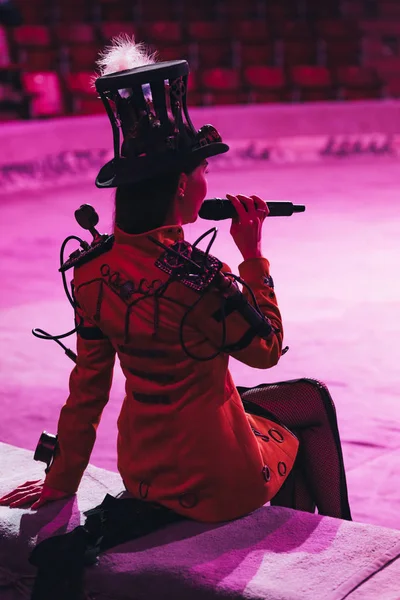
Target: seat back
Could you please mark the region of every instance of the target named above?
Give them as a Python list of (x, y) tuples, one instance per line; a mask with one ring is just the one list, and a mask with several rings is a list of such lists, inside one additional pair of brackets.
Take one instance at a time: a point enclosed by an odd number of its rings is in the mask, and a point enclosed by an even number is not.
[(63, 23), (54, 27), (53, 31), (55, 39), (59, 44), (68, 45), (97, 43), (97, 39), (95, 31), (92, 25), (88, 23)]
[(144, 40), (156, 46), (158, 42), (164, 43), (175, 44), (182, 43), (183, 39), (182, 24), (178, 21), (152, 21), (154, 22), (141, 23), (140, 32)]
[(281, 68), (273, 66), (270, 67), (266, 66), (253, 65), (244, 69), (244, 81), (251, 87), (257, 89), (283, 89), (286, 85), (286, 80), (284, 70)]
[(111, 39), (120, 35), (125, 34), (129, 36), (139, 40), (138, 33), (138, 27), (131, 22), (123, 21), (110, 21), (108, 22), (102, 22), (99, 28), (100, 37), (104, 43), (108, 43)]
[(2, 67), (10, 64), (10, 53), (7, 34), (5, 27), (0, 26), (0, 66)]
[(63, 114), (64, 110), (64, 105), (61, 87), (59, 77), (56, 72), (26, 72), (22, 74), (22, 82), (25, 92), (31, 96), (31, 106), (30, 113), (32, 117), (44, 117), (59, 116)]
[(43, 25), (22, 25), (13, 30), (13, 37), (15, 44), (21, 47), (35, 47), (37, 48), (50, 47), (52, 42), (51, 36), (49, 28)]

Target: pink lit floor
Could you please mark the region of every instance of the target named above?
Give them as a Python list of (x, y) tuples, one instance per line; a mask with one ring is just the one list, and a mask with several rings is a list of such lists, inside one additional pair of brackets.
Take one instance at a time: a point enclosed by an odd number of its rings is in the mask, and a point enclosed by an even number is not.
[[(283, 199), (306, 204), (307, 212), (289, 218), (269, 219), (264, 228), (264, 252), (271, 262), (273, 277), (285, 324), (285, 342), (291, 348), (272, 371), (260, 372), (232, 360), (231, 367), (237, 385), (251, 385), (306, 376), (320, 379), (328, 384), (337, 407), (354, 520), (400, 529), (400, 163), (382, 158), (369, 162), (336, 162), (306, 166), (269, 166), (248, 171), (213, 172), (211, 163), (209, 179), (209, 197), (235, 193), (256, 193), (267, 199)], [(40, 327), (53, 333), (61, 333), (73, 327), (71, 310), (63, 292), (57, 268), (60, 243), (68, 234), (82, 234), (72, 213), (84, 201), (95, 206), (100, 216), (100, 231), (110, 231), (112, 218), (112, 193), (87, 185), (79, 188), (11, 195), (0, 198), (1, 294), (0, 298), (1, 380), (0, 441), (33, 450), (42, 429), (55, 432), (59, 410), (67, 395), (68, 377), (72, 364), (54, 342), (38, 341), (30, 333), (32, 327)], [(104, 413), (92, 459), (93, 464), (116, 471), (116, 422), (123, 396), (123, 379), (118, 367), (110, 401)], [(219, 235), (212, 251), (236, 270), (240, 258), (230, 238), (228, 221), (219, 225)], [(200, 220), (185, 230), (187, 239), (192, 240), (214, 224)]]

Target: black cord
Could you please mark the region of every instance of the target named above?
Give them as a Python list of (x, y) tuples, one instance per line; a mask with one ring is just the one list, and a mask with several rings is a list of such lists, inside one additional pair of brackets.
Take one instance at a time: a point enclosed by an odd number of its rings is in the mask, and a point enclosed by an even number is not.
[[(32, 329), (32, 332), (34, 336), (39, 338), (40, 339), (49, 339), (54, 341), (64, 350), (66, 355), (70, 358), (76, 363), (77, 357), (76, 353), (75, 353), (61, 342), (60, 342), (58, 337), (56, 336), (52, 336), (44, 330), (35, 328), (37, 329)], [(35, 332), (38, 332), (43, 335), (40, 335)]]
[(213, 233), (213, 235), (205, 251), (202, 263), (202, 268), (204, 269), (206, 265), (206, 262), (208, 258), (211, 248), (214, 243), (217, 236), (218, 230), (215, 226), (204, 233), (193, 243), (192, 247), (195, 248), (205, 237), (211, 233)]
[[(80, 323), (73, 329), (63, 334), (56, 335), (52, 335), (42, 329), (36, 328), (32, 329), (32, 334), (39, 339), (50, 340), (54, 341), (62, 347), (67, 355), (76, 363), (76, 354), (65, 346), (59, 340), (70, 336), (78, 332), (83, 320), (84, 319), (80, 318)], [(70, 235), (63, 242), (60, 249), (60, 266), (64, 265), (64, 253), (67, 243), (72, 240), (77, 240), (83, 250), (87, 250), (89, 247), (89, 243), (74, 235)], [(68, 299), (76, 314), (76, 303), (71, 293), (68, 288), (65, 272), (61, 272), (64, 291)]]
[(186, 319), (187, 319), (190, 313), (199, 303), (203, 298), (206, 292), (204, 292), (188, 309), (185, 313), (180, 323), (179, 332), (179, 337), (182, 348), (185, 353), (189, 358), (202, 362), (212, 360), (224, 352), (224, 350), (226, 343), (226, 316), (224, 310), (225, 298), (221, 296), (221, 303), (220, 308), (222, 315), (222, 336), (221, 345), (219, 349), (213, 354), (206, 357), (200, 357), (193, 354), (188, 350), (184, 341), (183, 336), (183, 331)]
[[(78, 241), (82, 249), (86, 250), (89, 246), (87, 242), (76, 236), (72, 235), (66, 238), (63, 242), (60, 251), (60, 266), (64, 265), (64, 251), (66, 246), (69, 241), (74, 240)], [(74, 300), (68, 288), (68, 284), (67, 284), (65, 271), (61, 272), (64, 290), (67, 297), (71, 305), (74, 309), (76, 308)]]
[[(78, 332), (81, 325), (81, 323), (79, 325), (78, 325), (72, 330), (63, 334), (57, 335), (53, 335), (49, 334), (43, 330), (36, 328), (32, 329), (32, 334), (36, 337), (40, 339), (51, 340), (58, 342), (58, 340), (68, 337), (73, 334)], [(82, 322), (83, 318), (81, 321)]]
[(238, 276), (230, 272), (224, 272), (223, 275), (233, 278), (236, 281), (243, 285), (248, 291), (252, 299), (254, 307), (261, 316), (265, 316), (264, 315), (261, 310), (257, 301), (254, 293), (250, 286), (241, 278)]

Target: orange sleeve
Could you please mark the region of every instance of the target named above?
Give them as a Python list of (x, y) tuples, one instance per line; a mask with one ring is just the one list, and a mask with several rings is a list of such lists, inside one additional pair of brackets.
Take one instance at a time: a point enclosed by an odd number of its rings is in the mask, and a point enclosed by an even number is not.
[[(265, 318), (266, 326), (262, 332), (253, 326), (241, 315), (238, 305), (237, 292), (234, 299), (228, 294), (224, 294), (218, 289), (212, 288), (206, 292), (188, 318), (188, 323), (197, 330), (201, 331), (214, 348), (220, 348), (224, 338), (223, 321), (225, 317), (225, 336), (224, 351), (243, 363), (256, 368), (267, 369), (277, 364), (282, 353), (283, 333), (281, 316), (269, 271), (269, 261), (264, 258), (245, 260), (239, 267), (239, 274), (252, 290), (261, 311)], [(241, 300), (253, 305), (251, 295), (244, 285)], [(222, 272), (231, 271), (227, 265), (223, 265)], [(268, 335), (268, 323), (272, 327)]]
[(84, 472), (88, 464), (95, 441), (97, 428), (99, 424), (103, 410), (108, 401), (112, 381), (115, 358), (115, 350), (109, 341), (96, 326), (87, 319), (78, 307), (76, 312), (81, 328), (77, 336), (77, 360), (75, 368), (71, 372), (69, 383), (69, 396), (61, 411), (58, 423), (58, 449), (45, 481), (46, 485), (52, 488), (69, 493), (75, 493), (78, 488)]

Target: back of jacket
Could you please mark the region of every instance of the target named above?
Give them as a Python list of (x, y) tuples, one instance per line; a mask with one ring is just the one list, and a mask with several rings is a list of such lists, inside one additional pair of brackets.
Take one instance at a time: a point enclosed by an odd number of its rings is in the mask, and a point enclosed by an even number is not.
[[(228, 369), (229, 354), (252, 367), (269, 368), (278, 362), (282, 347), (282, 325), (267, 259), (252, 259), (240, 264), (239, 273), (251, 288), (264, 315), (269, 318), (276, 331), (265, 340), (259, 337), (233, 305), (213, 286), (202, 295), (170, 277), (157, 264), (164, 251), (153, 240), (169, 246), (183, 239), (182, 227), (161, 227), (147, 234), (130, 235), (116, 229), (115, 242), (111, 250), (74, 270), (74, 289), (81, 329), (78, 338), (78, 362), (71, 375), (69, 397), (61, 413), (58, 430), (60, 451), (46, 479), (48, 486), (72, 492), (76, 490), (89, 459), (101, 413), (108, 398), (116, 352), (126, 379), (126, 394), (118, 421), (118, 467), (126, 487), (134, 496), (163, 504), (180, 513), (200, 521), (222, 521), (239, 517), (263, 505), (277, 492), (284, 479), (277, 466), (283, 460), (286, 466), (285, 475), (290, 471), (297, 449), (296, 441), (282, 427), (283, 442), (263, 441), (259, 433), (264, 425), (246, 413)], [(223, 342), (226, 350), (210, 360), (206, 359), (215, 354)], [(271, 475), (265, 478), (266, 464)]]

